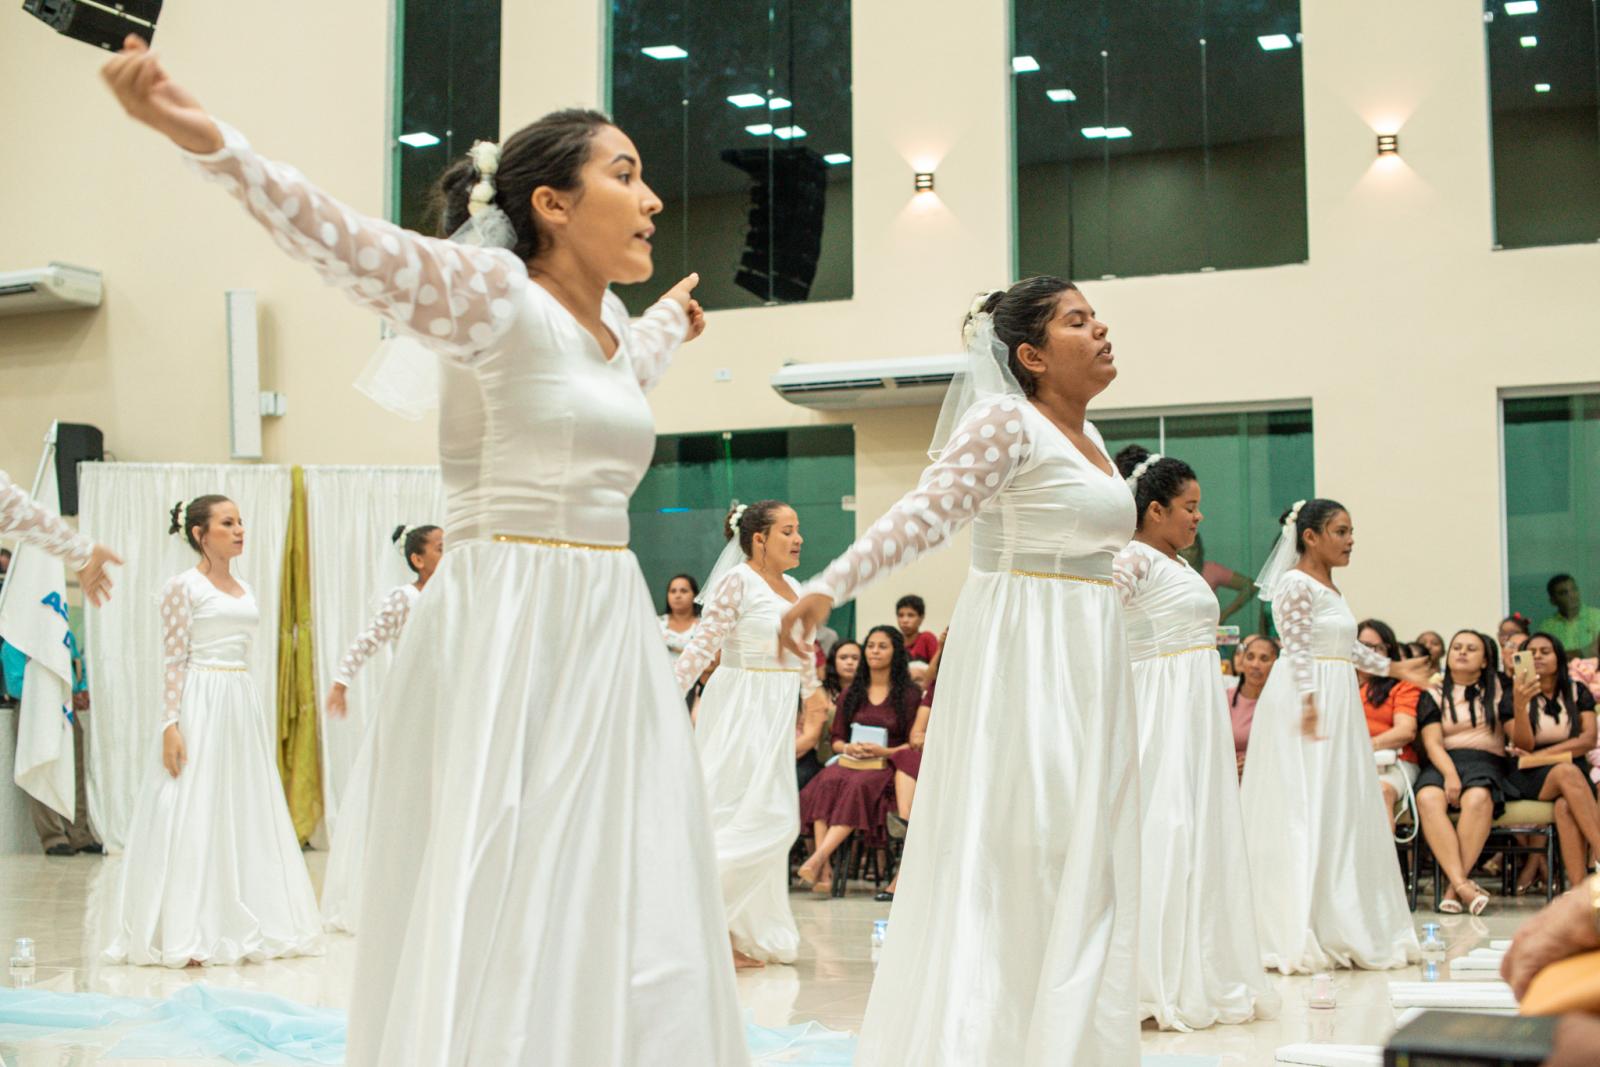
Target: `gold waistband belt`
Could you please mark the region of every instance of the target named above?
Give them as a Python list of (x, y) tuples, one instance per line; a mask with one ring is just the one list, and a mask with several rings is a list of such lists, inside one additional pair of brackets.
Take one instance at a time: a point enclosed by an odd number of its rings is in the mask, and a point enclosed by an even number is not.
[(1115, 584), (1109, 579), (1096, 578), (1070, 574), (1011, 569), (1009, 573), (1016, 576), (1039, 579), (1062, 580), (1102, 586), (1111, 586)]
[(1170, 652), (1160, 653), (1150, 658), (1166, 658), (1186, 655), (1194, 653), (1207, 652), (1214, 652), (1218, 650), (1215, 645), (1203, 645)]
[(1339, 662), (1349, 664), (1353, 664), (1353, 660), (1348, 657), (1330, 656), (1318, 656), (1314, 658), (1320, 662)]
[(210, 665), (191, 664), (187, 669), (195, 671), (218, 672), (248, 672), (249, 668), (244, 666)]
[(730, 669), (742, 670), (755, 673), (791, 673), (798, 674), (803, 672), (798, 668), (743, 667), (729, 665)]
[(544, 538), (532, 536), (507, 534), (494, 534), (491, 539), (496, 542), (526, 544), (565, 549), (606, 552), (622, 552), (628, 549), (628, 545), (606, 545)]

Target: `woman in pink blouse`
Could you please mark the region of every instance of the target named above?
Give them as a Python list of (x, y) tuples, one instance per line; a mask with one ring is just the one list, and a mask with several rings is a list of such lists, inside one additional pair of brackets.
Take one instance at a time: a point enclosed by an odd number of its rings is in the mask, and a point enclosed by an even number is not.
[(1256, 634), (1246, 638), (1238, 656), (1241, 672), (1240, 679), (1228, 699), (1236, 753), (1237, 772), (1242, 776), (1250, 732), (1257, 701), (1280, 654), (1279, 642), (1270, 636)]

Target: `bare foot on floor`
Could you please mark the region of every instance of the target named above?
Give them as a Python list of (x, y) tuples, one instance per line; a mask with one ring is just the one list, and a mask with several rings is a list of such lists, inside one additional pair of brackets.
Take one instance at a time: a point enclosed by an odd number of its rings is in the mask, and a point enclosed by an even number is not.
[(734, 949), (732, 954), (736, 971), (744, 970), (760, 969), (766, 967), (764, 962)]

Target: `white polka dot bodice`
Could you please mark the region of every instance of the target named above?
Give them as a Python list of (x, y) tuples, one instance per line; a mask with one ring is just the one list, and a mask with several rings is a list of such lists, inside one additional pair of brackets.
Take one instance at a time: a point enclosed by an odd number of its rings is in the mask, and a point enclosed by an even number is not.
[(293, 168), (258, 156), (238, 132), (220, 122), (226, 146), (212, 155), (188, 157), (207, 175), (232, 192), (287, 253), (312, 265), (327, 282), (443, 356), (439, 405), (441, 472), (447, 500), (446, 545), (503, 534), (600, 544), (626, 544), (628, 534), (627, 503), (654, 454), (654, 421), (643, 392), (655, 385), (687, 331), (687, 317), (678, 304), (663, 300), (632, 322), (619, 298), (605, 294), (602, 322), (618, 343), (609, 361), (595, 338), (544, 287), (530, 281), (525, 265), (509, 250), (476, 248), (422, 235), (358, 214), (320, 191)]
[(1382, 675), (1387, 673), (1390, 663), (1387, 658), (1359, 643), (1357, 621), (1344, 596), (1298, 569), (1290, 569), (1279, 579), (1271, 602), (1273, 619), (1282, 641), (1282, 658), (1288, 661), (1298, 692), (1303, 694), (1316, 691), (1316, 661), (1330, 662), (1347, 661), (1370, 673)]
[[(972, 566), (990, 572), (1017, 570), (1109, 580), (1115, 554), (1127, 544), (1134, 530), (1134, 501), (1122, 477), (1098, 469), (1065, 435), (1030, 403), (1017, 397), (979, 401), (963, 418), (939, 459), (926, 469), (918, 487), (873, 523), (848, 551), (805, 587), (805, 592), (823, 592), (839, 604), (855, 596), (867, 582), (907, 564), (969, 522), (973, 525)], [(1103, 440), (1092, 424), (1084, 424), (1087, 434), (1103, 452)]]

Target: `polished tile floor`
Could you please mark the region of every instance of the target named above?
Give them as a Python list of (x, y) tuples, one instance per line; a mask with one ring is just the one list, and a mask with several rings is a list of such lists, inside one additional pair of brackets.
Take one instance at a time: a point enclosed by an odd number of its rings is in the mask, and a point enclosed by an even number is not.
[[(38, 961), (32, 984), (38, 988), (163, 998), (196, 981), (272, 992), (309, 1005), (344, 1008), (353, 959), (354, 939), (332, 935), (326, 956), (228, 968), (173, 970), (101, 965), (96, 958), (106, 941), (105, 912), (120, 859), (88, 857), (0, 856), (0, 948), (25, 935), (36, 941)], [(802, 937), (801, 958), (794, 964), (740, 974), (740, 1001), (760, 1025), (776, 1026), (812, 1020), (837, 1030), (859, 1029), (873, 974), (869, 943), (873, 920), (887, 916), (890, 909), (863, 890), (839, 901), (796, 892), (793, 902)], [(1335, 975), (1336, 1009), (1311, 1009), (1306, 1002), (1309, 978), (1276, 979), (1284, 1007), (1278, 1019), (1187, 1034), (1144, 1030), (1143, 1049), (1147, 1055), (1216, 1058), (1226, 1067), (1271, 1064), (1279, 1046), (1306, 1042), (1363, 1045), (1381, 1044), (1394, 1027), (1395, 1012), (1388, 1003), (1388, 982), (1418, 980), (1416, 968), (1391, 973), (1341, 972)], [(1511, 934), (1541, 903), (1497, 899), (1483, 919), (1418, 912), (1418, 922), (1438, 919), (1444, 925), (1452, 957)], [(115, 1064), (95, 1053), (0, 1044), (0, 1059), (6, 1067)], [(314, 881), (320, 883), (326, 853), (307, 853)]]

